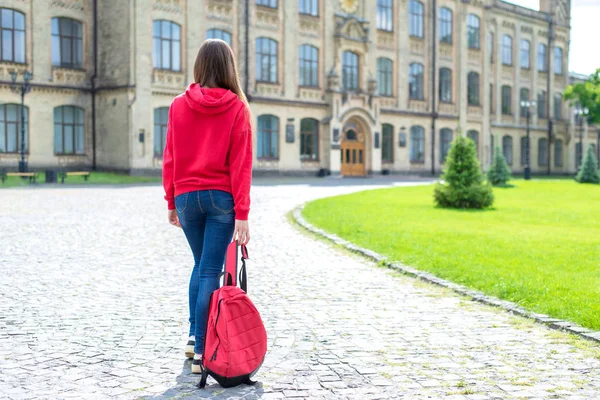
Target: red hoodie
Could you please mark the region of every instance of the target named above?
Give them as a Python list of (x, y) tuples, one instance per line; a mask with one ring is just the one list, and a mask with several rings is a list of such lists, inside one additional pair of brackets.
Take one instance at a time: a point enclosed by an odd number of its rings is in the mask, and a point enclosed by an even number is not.
[(169, 210), (175, 209), (174, 197), (178, 195), (199, 190), (221, 190), (232, 194), (234, 200), (236, 219), (247, 220), (250, 206), (250, 192), (252, 168), (252, 142), (250, 114), (245, 104), (232, 92), (226, 89), (201, 87), (197, 84), (191, 84), (184, 94), (177, 96), (172, 103), (169, 112), (167, 136), (163, 164), (163, 183)]

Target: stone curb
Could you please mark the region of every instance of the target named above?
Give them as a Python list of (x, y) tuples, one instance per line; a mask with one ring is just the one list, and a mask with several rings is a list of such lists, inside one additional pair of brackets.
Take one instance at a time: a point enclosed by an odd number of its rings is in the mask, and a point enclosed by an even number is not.
[(303, 218), (302, 213), (304, 205), (294, 209), (293, 214), (294, 220), (305, 229), (349, 250), (378, 263), (406, 275), (447, 288), (481, 303), (501, 308), (513, 314), (532, 319), (541, 324), (553, 329), (567, 332), (581, 337), (585, 339), (600, 343), (600, 331), (594, 331), (580, 326), (575, 323), (554, 318), (547, 315), (534, 313), (523, 308), (514, 303), (486, 295), (481, 292), (440, 278), (426, 272), (421, 271), (397, 262), (388, 261), (386, 257), (375, 252), (358, 246), (312, 225)]

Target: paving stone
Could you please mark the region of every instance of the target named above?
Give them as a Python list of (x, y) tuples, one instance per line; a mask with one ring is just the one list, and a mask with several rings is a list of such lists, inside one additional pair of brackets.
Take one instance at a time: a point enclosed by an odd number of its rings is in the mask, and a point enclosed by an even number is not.
[(309, 391), (305, 390), (285, 390), (284, 389), (283, 394), (285, 398), (301, 398), (308, 397), (309, 393)]
[(280, 399), (285, 398), (285, 395), (283, 393), (277, 392), (274, 392), (270, 393), (266, 393), (261, 396), (262, 399), (269, 400)]
[(348, 386), (349, 385), (344, 382), (340, 381), (321, 381), (321, 386), (327, 389), (333, 390), (335, 393), (335, 389), (347, 388)]
[(419, 384), (426, 388), (438, 387), (442, 385), (442, 384), (440, 381), (436, 380), (427, 380), (425, 381), (419, 381)]
[[(211, 378), (207, 390), (196, 389), (200, 377), (193, 375), (182, 351), (188, 333), (187, 290), (192, 258), (182, 232), (166, 224), (165, 206), (159, 186), (119, 188), (99, 187), (77, 188), (13, 189), (0, 191), (0, 226), (12, 228), (1, 231), (2, 255), (0, 259), (0, 398), (85, 399), (168, 399), (172, 398), (255, 399), (305, 398), (316, 399), (507, 399), (520, 394), (532, 398), (598, 399), (600, 361), (543, 325), (514, 324), (522, 319), (409, 277), (395, 275), (358, 256), (342, 252), (289, 224), (285, 214), (307, 200), (388, 185), (392, 180), (321, 180), (288, 185), (285, 180), (253, 187), (253, 203), (250, 221), (253, 237), (249, 247), (252, 258), (248, 261), (249, 293), (263, 317), (269, 335), (269, 351), (255, 387), (222, 389)], [(473, 390), (474, 394), (461, 394), (464, 389)], [(527, 381), (528, 387), (514, 384)]]

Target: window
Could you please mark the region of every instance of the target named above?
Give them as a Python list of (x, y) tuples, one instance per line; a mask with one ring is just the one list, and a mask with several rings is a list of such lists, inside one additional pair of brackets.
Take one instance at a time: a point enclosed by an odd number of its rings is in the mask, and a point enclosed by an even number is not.
[(581, 143), (579, 142), (577, 142), (575, 146), (575, 155), (576, 167), (578, 168), (581, 166), (582, 162), (582, 156), (583, 156)]
[(343, 88), (346, 90), (358, 90), (358, 55), (350, 51), (344, 51), (343, 54), (342, 68), (343, 76)]
[[(299, 13), (308, 15), (317, 16), (319, 15), (319, 9), (318, 0), (299, 0)], [(275, 2), (275, 7), (277, 6)]]
[(504, 85), (503, 87), (502, 85), (502, 114), (505, 115), (511, 115), (512, 113), (512, 108), (511, 106), (512, 102), (512, 98), (511, 87), (509, 86)]
[(393, 96), (393, 64), (392, 60), (385, 58), (377, 58), (377, 84), (378, 92), (380, 96)]
[(530, 67), (530, 41), (528, 40), (523, 39), (522, 41), (521, 39), (520, 54), (520, 65), (522, 69), (529, 69)]
[(511, 66), (512, 64), (512, 37), (508, 35), (504, 35), (502, 38), (502, 61), (503, 65)]
[(300, 135), (301, 144), (300, 149), (300, 156), (301, 160), (318, 160), (319, 154), (318, 148), (319, 132), (319, 124), (316, 119), (306, 118), (301, 120), (300, 127), (301, 134)]
[(272, 115), (262, 115), (258, 117), (257, 153), (257, 159), (278, 159), (279, 157), (278, 149), (279, 139), (279, 118)]
[(21, 121), (21, 106), (17, 104), (2, 104), (0, 107), (0, 153), (19, 153), (23, 142), (26, 152), (28, 149), (28, 109), (26, 106), (24, 110), (25, 134), (24, 141), (22, 142)]
[(166, 142), (168, 126), (169, 107), (154, 108), (154, 153), (155, 157), (162, 157)]
[(181, 29), (179, 25), (173, 22), (164, 20), (157, 20), (153, 22), (153, 64), (155, 69), (162, 69), (176, 71), (181, 71)]
[(540, 138), (538, 144), (538, 165), (541, 166), (547, 166), (548, 164), (548, 142), (546, 138)]
[(60, 18), (53, 18), (51, 22), (51, 51), (52, 65), (67, 68), (83, 68), (83, 40), (82, 23), (69, 18)]
[(393, 126), (388, 124), (382, 124), (382, 163), (393, 163), (394, 159), (393, 158), (394, 153), (393, 150)]
[(491, 114), (495, 114), (495, 110), (494, 103), (495, 105), (494, 98), (494, 90), (493, 84), (490, 84), (489, 93), (490, 112)]
[(537, 102), (538, 118), (547, 118), (546, 109), (546, 92), (544, 91), (539, 91), (538, 94), (537, 98)]
[(469, 72), (468, 77), (468, 104), (471, 105), (477, 106), (480, 104), (479, 91), (479, 74), (476, 72)]
[(262, 6), (273, 8), (277, 8), (278, 7), (277, 0), (256, 0), (256, 4)]
[(309, 45), (301, 45), (299, 48), (299, 82), (300, 86), (318, 87), (318, 68), (319, 64), (318, 59), (318, 50), (316, 47)]
[(538, 57), (537, 61), (538, 67), (538, 71), (543, 72), (547, 72), (546, 62), (547, 60), (547, 56), (546, 45), (544, 44), (539, 44), (538, 47)]
[(415, 0), (410, 0), (409, 7), (409, 35), (413, 37), (424, 38), (424, 8), (423, 4), (419, 1)]
[(494, 136), (492, 133), (490, 136), (490, 148), (491, 152), (490, 156), (490, 160), (493, 160), (494, 158), (495, 147), (494, 146)]
[(480, 18), (473, 14), (469, 14), (467, 18), (467, 29), (468, 43), (468, 47), (472, 49), (480, 49)]
[(440, 29), (439, 36), (440, 42), (445, 43), (452, 44), (452, 11), (445, 7), (441, 7), (439, 13), (439, 31)]
[(264, 37), (260, 37), (256, 39), (256, 80), (261, 82), (278, 83), (278, 43), (274, 40)]
[(556, 93), (554, 97), (554, 119), (557, 120), (562, 120), (562, 94), (560, 93)]
[(424, 139), (424, 128), (420, 126), (414, 126), (410, 128), (410, 162), (424, 162), (424, 150), (425, 146)]
[(392, 0), (377, 0), (377, 13), (376, 17), (377, 23), (377, 28), (380, 30), (389, 31), (393, 31), (393, 7)]
[(25, 53), (26, 40), (25, 37), (25, 16), (20, 12), (5, 8), (0, 8), (0, 61), (5, 61), (19, 63), (25, 63), (26, 58)]
[(512, 153), (513, 145), (513, 141), (511, 136), (505, 135), (502, 139), (502, 143), (503, 155), (508, 165), (512, 165), (513, 161)]
[(554, 154), (554, 163), (555, 167), (562, 167), (563, 165), (563, 144), (562, 140), (559, 139), (555, 141)]
[(494, 37), (494, 33), (491, 32), (489, 35), (489, 39), (490, 55), (490, 63), (494, 63), (494, 58), (495, 60), (494, 53), (495, 55)]
[(84, 109), (73, 106), (63, 106), (54, 108), (54, 150), (55, 154), (85, 154), (84, 115)]
[(467, 133), (467, 137), (472, 140), (475, 144), (475, 146), (477, 153), (478, 158), (479, 156), (479, 135), (478, 131), (473, 130), (469, 130)]
[(228, 32), (224, 30), (218, 29), (209, 29), (207, 32), (206, 38), (209, 39), (220, 39), (224, 41), (230, 46), (231, 46), (232, 35)]
[(563, 55), (562, 48), (558, 47), (554, 47), (554, 73), (557, 75), (562, 75), (563, 71)]
[(420, 100), (424, 100), (424, 93), (423, 82), (424, 68), (422, 64), (418, 63), (411, 63), (409, 70), (409, 95), (410, 99)]
[(524, 166), (526, 165), (527, 151), (527, 138), (528, 137), (524, 136), (520, 138), (520, 163), (523, 167)]
[(440, 79), (439, 88), (439, 96), (441, 102), (450, 103), (452, 102), (452, 73), (450, 69), (446, 68), (441, 68), (439, 72), (439, 81)]
[[(529, 89), (525, 88), (521, 88), (520, 91), (520, 103), (524, 101), (529, 101)], [(527, 117), (528, 107), (523, 107), (525, 106), (520, 105), (520, 116), (523, 117)]]
[(448, 154), (451, 146), (452, 138), (452, 129), (444, 128), (440, 130), (440, 162), (441, 164), (445, 163)]

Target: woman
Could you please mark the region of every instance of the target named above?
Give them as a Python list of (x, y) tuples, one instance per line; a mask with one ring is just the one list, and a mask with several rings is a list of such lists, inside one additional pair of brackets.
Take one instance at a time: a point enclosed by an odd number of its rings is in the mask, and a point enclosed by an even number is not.
[(168, 219), (170, 224), (182, 228), (193, 253), (194, 265), (189, 285), (190, 332), (184, 354), (192, 359), (192, 373), (201, 373), (202, 357), (210, 295), (218, 287), (218, 276), (222, 268), (227, 247), (233, 237), (246, 245), (250, 239), (248, 220), (252, 166), (252, 144), (251, 119), (248, 103), (241, 88), (232, 50), (224, 41), (211, 39), (204, 42), (199, 51), (194, 66), (194, 83), (188, 87), (185, 93), (175, 98), (169, 110), (168, 128), (163, 167), (163, 183), (168, 204)]

